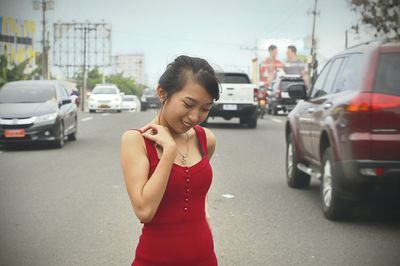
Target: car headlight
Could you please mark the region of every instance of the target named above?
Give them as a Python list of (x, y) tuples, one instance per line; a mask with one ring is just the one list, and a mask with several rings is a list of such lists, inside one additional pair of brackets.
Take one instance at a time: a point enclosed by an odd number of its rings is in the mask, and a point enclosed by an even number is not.
[(51, 121), (56, 119), (58, 114), (59, 113), (53, 113), (44, 115), (40, 116), (37, 116), (34, 123), (39, 123)]

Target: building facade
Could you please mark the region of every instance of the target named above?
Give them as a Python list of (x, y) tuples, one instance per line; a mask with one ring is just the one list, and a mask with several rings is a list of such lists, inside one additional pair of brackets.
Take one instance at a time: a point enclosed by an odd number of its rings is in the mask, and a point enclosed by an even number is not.
[(21, 20), (13, 18), (7, 17), (0, 17), (0, 53), (6, 55), (10, 63), (13, 62), (17, 64), (29, 60), (29, 65), (35, 65), (35, 60), (36, 52), (34, 49), (34, 45), (36, 29), (35, 22), (27, 20)]
[(137, 84), (145, 85), (147, 83), (145, 71), (145, 58), (143, 54), (119, 54), (121, 55), (116, 55), (112, 57), (112, 72), (116, 74), (121, 73), (125, 77), (133, 78)]

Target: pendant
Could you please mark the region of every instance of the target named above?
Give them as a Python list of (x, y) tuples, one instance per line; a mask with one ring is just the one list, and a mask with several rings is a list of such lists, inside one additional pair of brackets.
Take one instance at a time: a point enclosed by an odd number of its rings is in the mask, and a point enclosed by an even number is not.
[(182, 160), (181, 161), (182, 165), (186, 165), (187, 163), (186, 157), (182, 157)]

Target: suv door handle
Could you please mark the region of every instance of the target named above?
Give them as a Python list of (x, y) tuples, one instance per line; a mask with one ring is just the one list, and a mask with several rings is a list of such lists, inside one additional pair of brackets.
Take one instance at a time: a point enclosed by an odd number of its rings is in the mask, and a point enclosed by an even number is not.
[(324, 104), (324, 109), (328, 109), (332, 107), (332, 103), (328, 103)]
[(310, 108), (308, 108), (307, 112), (310, 113), (314, 113), (315, 109), (312, 107)]

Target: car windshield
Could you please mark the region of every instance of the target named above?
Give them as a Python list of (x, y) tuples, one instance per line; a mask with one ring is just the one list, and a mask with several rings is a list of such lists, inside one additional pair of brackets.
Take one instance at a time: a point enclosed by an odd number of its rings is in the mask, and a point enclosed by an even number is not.
[(382, 93), (400, 96), (400, 53), (385, 53), (380, 56), (378, 68), (375, 82), (374, 87), (374, 91)]
[(0, 103), (37, 103), (46, 102), (52, 99), (55, 99), (55, 94), (54, 85), (40, 83), (36, 84), (32, 83), (20, 83), (9, 83), (4, 85), (0, 90)]
[(227, 73), (217, 73), (217, 77), (220, 82), (223, 83), (229, 83), (244, 84), (248, 84), (251, 82), (246, 74), (241, 74), (231, 73), (233, 74)]
[(117, 94), (117, 92), (116, 88), (110, 87), (98, 87), (93, 90), (92, 94)]
[(123, 97), (123, 101), (134, 101), (134, 97)]
[(144, 92), (143, 90), (143, 95), (156, 95), (156, 90), (145, 90)]

